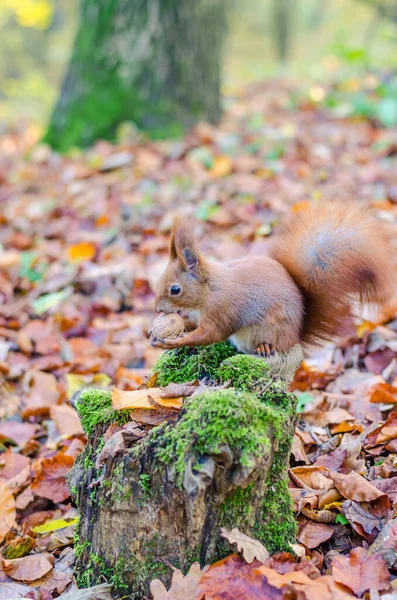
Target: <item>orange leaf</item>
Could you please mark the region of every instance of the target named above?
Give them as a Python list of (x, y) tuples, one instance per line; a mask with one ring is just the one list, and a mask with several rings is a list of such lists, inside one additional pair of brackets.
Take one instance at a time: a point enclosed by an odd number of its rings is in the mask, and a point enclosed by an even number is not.
[(11, 492), (5, 483), (0, 482), (0, 544), (6, 535), (9, 531), (15, 524), (16, 512), (15, 500)]
[(93, 243), (87, 242), (80, 242), (69, 247), (67, 250), (68, 259), (72, 262), (81, 262), (88, 261), (92, 260), (95, 256), (96, 252), (96, 247)]
[(231, 174), (233, 170), (233, 163), (232, 159), (228, 156), (217, 156), (214, 160), (213, 165), (210, 170), (210, 174), (215, 178), (220, 178), (225, 177)]
[(379, 383), (375, 384), (371, 390), (370, 402), (374, 403), (378, 403), (393, 404), (397, 403), (397, 389), (391, 385), (386, 383)]
[(131, 409), (157, 409), (158, 405), (167, 408), (173, 408), (178, 409), (182, 407), (182, 397), (165, 399), (161, 397), (164, 391), (160, 388), (151, 388), (142, 390), (128, 391), (124, 391), (117, 388), (113, 388), (112, 400), (113, 408), (116, 410)]

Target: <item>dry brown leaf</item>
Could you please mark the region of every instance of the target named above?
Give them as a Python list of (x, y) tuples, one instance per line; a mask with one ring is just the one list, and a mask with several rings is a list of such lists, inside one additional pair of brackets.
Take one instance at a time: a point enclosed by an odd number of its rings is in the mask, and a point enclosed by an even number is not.
[(163, 392), (161, 397), (163, 399), (167, 399), (181, 397), (188, 397), (197, 391), (197, 386), (198, 388), (199, 382), (191, 384), (187, 383), (169, 383), (166, 387), (162, 388)]
[(9, 449), (4, 453), (0, 455), (0, 481), (6, 481), (12, 479), (19, 474), (30, 465), (30, 459), (22, 454), (16, 453)]
[(76, 435), (83, 434), (83, 430), (77, 412), (70, 406), (65, 404), (50, 407), (50, 416), (54, 421), (60, 434), (66, 437), (71, 437)]
[(23, 418), (40, 415), (44, 416), (49, 414), (49, 407), (57, 404), (61, 395), (61, 390), (56, 378), (53, 374), (39, 371), (34, 371), (25, 375), (24, 382), (24, 387), (28, 390), (24, 400), (24, 409), (22, 414)]
[(221, 535), (225, 538), (232, 544), (236, 543), (238, 551), (242, 553), (247, 563), (251, 564), (256, 559), (263, 563), (269, 558), (269, 553), (265, 547), (258, 541), (250, 537), (243, 533), (236, 527), (231, 530), (223, 527), (221, 530)]
[(4, 443), (6, 441), (11, 440), (21, 448), (19, 449), (23, 449), (30, 439), (33, 438), (38, 428), (38, 426), (34, 424), (23, 422), (25, 423), (20, 423), (16, 421), (8, 421), (0, 423), (0, 441)]
[(317, 547), (322, 543), (326, 541), (331, 538), (334, 532), (333, 528), (323, 523), (318, 523), (310, 521), (305, 524), (298, 537), (298, 541), (309, 549), (313, 549)]
[(284, 597), (284, 592), (268, 584), (265, 577), (260, 570), (262, 567), (257, 564), (250, 565), (246, 563), (244, 559), (238, 555), (234, 554), (225, 558), (210, 566), (206, 572), (202, 576), (195, 594), (194, 600), (241, 600), (282, 600)]
[(4, 538), (11, 528), (15, 526), (16, 511), (16, 507), (14, 498), (11, 492), (7, 486), (4, 482), (0, 482), (0, 544)]
[(167, 591), (163, 583), (157, 579), (152, 580), (150, 584), (150, 590), (154, 600), (194, 600), (196, 589), (202, 576), (206, 569), (201, 570), (199, 563), (195, 562), (191, 566), (185, 577), (179, 569), (175, 569), (173, 575), (170, 589)]
[(163, 390), (160, 388), (153, 388), (141, 390), (128, 391), (124, 391), (117, 388), (113, 388), (112, 399), (113, 408), (116, 410), (123, 410), (127, 409), (131, 410), (138, 409), (147, 409), (156, 410), (160, 406), (167, 408), (180, 409), (182, 406), (182, 397), (162, 399)]
[(5, 573), (14, 579), (18, 581), (30, 582), (38, 579), (42, 577), (53, 569), (54, 559), (52, 555), (45, 553), (40, 553), (26, 556), (21, 558), (7, 560), (3, 559), (2, 564)]
[(359, 502), (370, 502), (376, 500), (378, 500), (383, 497), (386, 498), (386, 504), (388, 500), (387, 496), (379, 490), (362, 476), (352, 470), (349, 474), (345, 474), (330, 472), (330, 477), (338, 490), (345, 498)]
[(39, 472), (31, 486), (32, 491), (37, 495), (51, 500), (54, 502), (61, 502), (67, 499), (70, 495), (66, 480), (66, 476), (73, 465), (74, 461), (72, 457), (59, 452), (55, 457), (41, 460)]
[(347, 587), (360, 597), (367, 591), (371, 589), (380, 591), (387, 590), (390, 586), (390, 576), (385, 561), (381, 555), (371, 555), (370, 551), (360, 547), (356, 547), (350, 552), (350, 556), (346, 556), (340, 555), (335, 557), (332, 562), (332, 574), (335, 581)]

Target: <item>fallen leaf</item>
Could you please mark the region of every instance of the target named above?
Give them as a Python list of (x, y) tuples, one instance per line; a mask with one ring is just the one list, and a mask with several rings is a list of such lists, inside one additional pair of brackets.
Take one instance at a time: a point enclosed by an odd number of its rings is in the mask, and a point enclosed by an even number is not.
[(169, 399), (181, 397), (188, 397), (197, 391), (197, 386), (198, 388), (199, 382), (191, 384), (183, 383), (169, 383), (166, 387), (162, 388), (162, 396), (161, 394), (162, 399)]
[(16, 559), (2, 560), (2, 565), (6, 574), (18, 581), (31, 582), (40, 578), (53, 569), (54, 557), (49, 554), (42, 553), (40, 554), (35, 554)]
[(238, 551), (242, 553), (246, 562), (250, 564), (255, 559), (263, 563), (269, 558), (269, 553), (267, 550), (259, 541), (255, 540), (243, 533), (236, 527), (231, 530), (221, 527), (221, 536), (228, 540), (230, 544), (236, 544)]
[(56, 378), (53, 374), (39, 371), (34, 371), (26, 374), (23, 381), (23, 386), (28, 390), (24, 399), (24, 409), (22, 415), (24, 419), (30, 416), (45, 416), (49, 414), (50, 406), (56, 405), (60, 399), (61, 395), (61, 390)]
[(75, 462), (73, 458), (62, 453), (58, 453), (54, 457), (42, 460), (40, 466), (39, 472), (31, 486), (32, 491), (37, 495), (51, 500), (56, 503), (62, 502), (68, 498), (70, 494), (66, 481), (66, 475)]
[(393, 404), (397, 403), (397, 388), (389, 384), (385, 383), (378, 383), (372, 388), (370, 398), (370, 402), (374, 403), (378, 403)]
[(71, 437), (77, 435), (83, 434), (83, 430), (77, 412), (70, 406), (66, 404), (59, 405), (53, 406), (50, 409), (50, 416), (54, 421), (58, 430), (62, 436)]
[(221, 156), (216, 156), (214, 159), (213, 164), (210, 170), (210, 174), (215, 178), (220, 178), (225, 177), (231, 174), (233, 170), (234, 165), (233, 164), (233, 160), (229, 156), (223, 155)]
[(10, 440), (14, 442), (22, 450), (31, 438), (33, 438), (38, 428), (37, 425), (29, 423), (24, 422), (20, 423), (16, 421), (9, 421), (0, 423), (0, 441), (4, 443)]
[(15, 583), (4, 583), (0, 582), (0, 600), (17, 600), (21, 598), (26, 598), (28, 593), (31, 592), (31, 588), (29, 586)]
[(95, 257), (96, 253), (96, 247), (93, 243), (87, 242), (81, 242), (70, 246), (67, 250), (67, 254), (69, 261), (74, 262), (78, 262), (91, 261)]
[(160, 388), (152, 388), (140, 390), (128, 391), (124, 391), (117, 388), (113, 388), (112, 399), (113, 408), (116, 410), (123, 410), (127, 409), (131, 410), (138, 409), (157, 409), (158, 405), (164, 408), (171, 408), (178, 409), (182, 407), (182, 397), (174, 398), (162, 398), (163, 390)]
[(112, 381), (110, 377), (104, 373), (99, 373), (93, 374), (83, 375), (72, 373), (66, 374), (67, 388), (67, 394), (68, 398), (72, 397), (74, 393), (88, 387), (106, 388)]
[(48, 533), (68, 527), (72, 525), (76, 525), (79, 521), (79, 517), (77, 516), (72, 518), (58, 519), (46, 522), (44, 525), (40, 525), (32, 527), (32, 531), (36, 533), (43, 534)]
[(352, 470), (349, 474), (345, 474), (330, 472), (329, 476), (335, 484), (335, 485), (338, 490), (345, 498), (359, 502), (369, 502), (380, 499), (382, 497), (386, 498), (385, 502), (390, 504), (385, 493), (381, 492), (373, 485), (362, 476)]
[(390, 576), (385, 561), (381, 555), (371, 555), (370, 551), (360, 547), (351, 550), (350, 556), (339, 555), (332, 560), (332, 575), (336, 582), (345, 586), (360, 597), (368, 590), (387, 590), (390, 586)]
[(333, 528), (323, 523), (317, 523), (312, 521), (308, 521), (301, 531), (298, 537), (298, 541), (309, 549), (313, 549), (318, 547), (321, 544), (329, 539), (333, 536), (334, 532)]
[(7, 486), (4, 482), (0, 482), (0, 544), (3, 540), (6, 535), (15, 524), (16, 512), (15, 500), (11, 492)]
[(70, 287), (60, 291), (46, 294), (38, 298), (32, 302), (32, 307), (36, 314), (36, 315), (40, 315), (48, 311), (59, 307), (59, 305), (71, 295), (73, 291), (71, 287)]
[[(284, 596), (283, 591), (269, 585), (265, 577), (260, 571), (260, 563), (255, 561), (252, 565), (247, 564), (244, 559), (237, 555), (231, 555), (211, 565), (208, 569), (202, 576), (194, 596), (194, 600), (228, 600), (236, 599), (253, 600), (283, 600)], [(161, 596), (158, 600), (162, 600)]]
[(5, 481), (10, 480), (23, 471), (27, 467), (29, 467), (30, 463), (30, 459), (22, 454), (16, 453), (9, 449), (4, 453), (0, 455), (0, 481)]
[(170, 589), (167, 591), (163, 583), (157, 579), (152, 580), (150, 584), (150, 590), (154, 600), (193, 600), (195, 596), (195, 591), (204, 571), (201, 570), (199, 563), (195, 562), (191, 566), (185, 577), (179, 569), (175, 569), (173, 573)]
[(381, 530), (369, 549), (370, 554), (380, 554), (384, 559), (388, 568), (390, 569), (394, 569), (397, 562), (397, 519), (395, 518), (387, 522)]
[(388, 509), (382, 511), (367, 502), (356, 502), (351, 500), (347, 500), (342, 504), (343, 513), (350, 524), (357, 533), (369, 541), (373, 538), (373, 534), (382, 529), (384, 521), (384, 518), (388, 511)]
[(112, 586), (109, 584), (101, 584), (88, 588), (79, 590), (75, 590), (69, 593), (61, 595), (57, 600), (112, 600), (111, 590)]

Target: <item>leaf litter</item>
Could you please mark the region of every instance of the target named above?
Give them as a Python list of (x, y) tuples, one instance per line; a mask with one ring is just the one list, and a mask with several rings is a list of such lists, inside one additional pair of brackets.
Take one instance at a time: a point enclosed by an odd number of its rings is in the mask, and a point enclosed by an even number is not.
[[(1, 559), (0, 599), (14, 597), (48, 598), (110, 597), (107, 585), (77, 592), (70, 567), (59, 578), (55, 569), (71, 546), (77, 516), (64, 478), (86, 441), (73, 408), (66, 401), (84, 387), (114, 387), (114, 401), (121, 410), (130, 404), (131, 422), (108, 432), (101, 461), (117, 454), (151, 428), (175, 416), (199, 382), (159, 388), (150, 372), (161, 351), (151, 347), (146, 336), (154, 320), (153, 289), (167, 261), (168, 237), (174, 215), (196, 216), (205, 252), (221, 260), (266, 252), (269, 235), (285, 215), (315, 200), (350, 196), (372, 206), (381, 219), (397, 224), (397, 178), (396, 129), (385, 129), (375, 120), (336, 117), (283, 82), (267, 82), (232, 100), (219, 127), (199, 123), (182, 141), (122, 143), (117, 146), (101, 141), (85, 152), (61, 158), (43, 146), (31, 147), (23, 133), (0, 136), (0, 170), (2, 177), (0, 221), (0, 519)], [(330, 345), (307, 356), (290, 387), (298, 394), (299, 416), (291, 459), (290, 486), (300, 530), (295, 555), (284, 553), (268, 558), (249, 553), (243, 531), (234, 540), (243, 556), (234, 554), (202, 571), (195, 565), (185, 576), (176, 570), (170, 590), (153, 581), (153, 598), (222, 598), (237, 597), (265, 599), (294, 598), (302, 600), (392, 597), (397, 550), (397, 421), (394, 409), (397, 399), (397, 305), (376, 322), (363, 317), (339, 345)], [(15, 558), (5, 557), (6, 548), (21, 555)]]

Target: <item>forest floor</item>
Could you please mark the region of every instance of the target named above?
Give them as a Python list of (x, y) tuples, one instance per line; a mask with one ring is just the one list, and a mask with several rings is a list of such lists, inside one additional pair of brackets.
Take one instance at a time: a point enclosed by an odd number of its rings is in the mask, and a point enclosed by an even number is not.
[[(199, 125), (181, 141), (147, 142), (127, 127), (118, 146), (102, 141), (91, 150), (60, 157), (42, 145), (29, 150), (24, 136), (8, 135), (0, 138), (0, 561), (0, 600), (25, 597), (48, 600), (73, 589), (73, 536), (78, 516), (64, 478), (86, 441), (78, 419), (66, 400), (77, 390), (90, 385), (135, 390), (144, 383), (161, 351), (150, 347), (146, 335), (154, 318), (152, 290), (166, 263), (170, 225), (176, 213), (196, 216), (205, 252), (221, 260), (265, 252), (277, 221), (306, 203), (329, 198), (341, 198), (374, 206), (379, 218), (397, 225), (397, 129), (385, 129), (374, 119), (337, 116), (318, 104), (319, 88), (299, 97), (285, 85), (273, 81), (229, 102), (221, 126)], [(153, 596), (159, 598), (221, 598), (292, 599), (397, 598), (397, 412), (397, 320), (391, 311), (380, 324), (362, 319), (340, 345), (331, 345), (308, 356), (297, 374), (292, 387), (299, 396), (299, 416), (291, 460), (291, 489), (299, 523), (297, 557), (284, 553), (249, 565), (237, 554), (220, 562), (203, 575), (188, 574), (183, 595)], [(196, 590), (188, 580), (193, 576), (200, 582)]]

